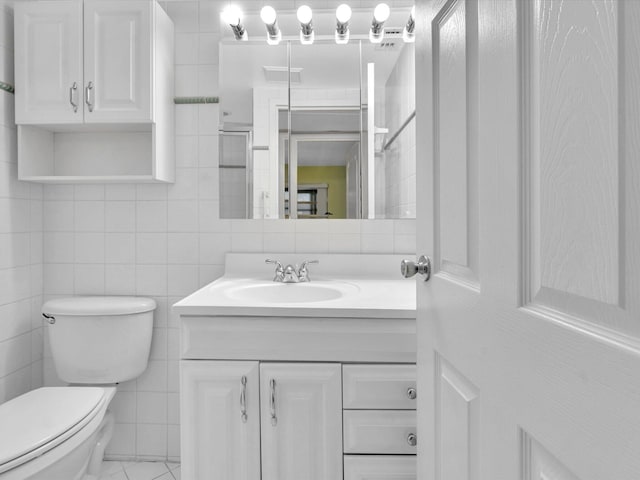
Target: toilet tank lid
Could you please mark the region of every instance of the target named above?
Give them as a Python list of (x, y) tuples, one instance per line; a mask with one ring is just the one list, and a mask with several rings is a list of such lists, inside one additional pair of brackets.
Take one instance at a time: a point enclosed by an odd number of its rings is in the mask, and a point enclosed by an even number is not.
[(91, 316), (106, 315), (123, 315), (141, 313), (152, 311), (156, 309), (156, 302), (152, 299), (143, 297), (121, 296), (79, 296), (75, 297), (58, 298), (45, 302), (42, 307), (42, 312), (51, 315)]

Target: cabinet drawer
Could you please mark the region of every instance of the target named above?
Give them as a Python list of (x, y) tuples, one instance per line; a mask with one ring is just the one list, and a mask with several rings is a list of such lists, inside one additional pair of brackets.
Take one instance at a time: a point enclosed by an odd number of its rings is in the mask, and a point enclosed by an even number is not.
[(406, 455), (344, 455), (344, 480), (417, 480), (417, 467), (416, 456)]
[(416, 409), (416, 365), (344, 365), (343, 370), (343, 408), (348, 409)]
[(416, 454), (416, 446), (410, 444), (409, 437), (416, 434), (416, 412), (411, 410), (361, 410), (345, 410), (343, 414), (344, 442), (344, 453), (373, 454)]

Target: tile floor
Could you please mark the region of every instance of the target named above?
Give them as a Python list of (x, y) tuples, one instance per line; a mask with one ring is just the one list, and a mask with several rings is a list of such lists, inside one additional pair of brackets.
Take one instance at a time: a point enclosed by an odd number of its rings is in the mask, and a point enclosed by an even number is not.
[(180, 463), (164, 462), (134, 462), (104, 461), (102, 467), (100, 476), (98, 480), (181, 480), (180, 467)]

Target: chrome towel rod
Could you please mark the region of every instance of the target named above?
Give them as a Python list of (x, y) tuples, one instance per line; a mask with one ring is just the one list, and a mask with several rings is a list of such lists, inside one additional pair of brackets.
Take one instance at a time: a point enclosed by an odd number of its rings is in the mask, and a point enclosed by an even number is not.
[(415, 118), (416, 114), (415, 108), (413, 111), (398, 129), (385, 144), (383, 147), (383, 151), (387, 150), (396, 139), (402, 132), (409, 123)]
[(174, 97), (174, 104), (219, 104), (219, 97)]

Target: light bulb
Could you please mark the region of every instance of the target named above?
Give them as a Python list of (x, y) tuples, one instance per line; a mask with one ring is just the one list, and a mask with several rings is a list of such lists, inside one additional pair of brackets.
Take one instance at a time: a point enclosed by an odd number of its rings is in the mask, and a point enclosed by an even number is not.
[(350, 20), (352, 15), (352, 11), (348, 4), (342, 4), (337, 7), (336, 12), (336, 18), (338, 22), (342, 23), (346, 23)]
[(276, 16), (277, 18), (276, 12), (274, 8), (270, 6), (265, 6), (261, 9), (260, 16), (261, 18), (264, 23), (268, 25), (273, 25), (276, 21)]
[(311, 22), (312, 18), (312, 11), (310, 7), (306, 5), (303, 5), (298, 8), (297, 13), (297, 17), (298, 21), (302, 24), (308, 24)]
[(415, 5), (411, 10), (410, 15), (406, 24), (403, 30), (403, 40), (407, 43), (415, 43), (415, 36), (414, 32), (416, 23), (415, 22)]
[(384, 3), (380, 3), (375, 7), (374, 12), (374, 16), (375, 20), (379, 23), (383, 23), (389, 18), (390, 14), (390, 9), (388, 5)]
[(233, 5), (229, 5), (222, 13), (222, 17), (224, 22), (232, 26), (236, 26), (240, 25), (242, 18), (242, 12), (237, 6)]

